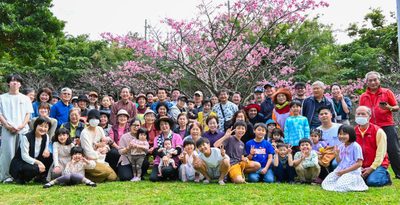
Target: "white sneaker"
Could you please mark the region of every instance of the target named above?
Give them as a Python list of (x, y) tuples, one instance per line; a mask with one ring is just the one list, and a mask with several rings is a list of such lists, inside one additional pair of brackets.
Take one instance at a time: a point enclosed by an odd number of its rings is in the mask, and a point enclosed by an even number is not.
[(134, 182), (137, 180), (137, 177), (134, 177), (129, 181)]
[(4, 180), (3, 181), (4, 184), (8, 184), (14, 182), (13, 178), (10, 177)]

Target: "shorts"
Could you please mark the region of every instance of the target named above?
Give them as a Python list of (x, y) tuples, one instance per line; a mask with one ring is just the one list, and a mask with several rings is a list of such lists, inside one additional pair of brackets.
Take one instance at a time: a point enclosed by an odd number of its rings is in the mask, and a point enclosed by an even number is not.
[(245, 168), (246, 168), (250, 165), (249, 162), (251, 161), (247, 162), (242, 161), (236, 164), (232, 165), (231, 166), (231, 167), (228, 173), (228, 174), (231, 180), (232, 179), (233, 179), (239, 176), (244, 176), (244, 172), (243, 172)]
[(220, 170), (220, 165), (219, 165), (216, 167), (212, 168), (208, 167), (207, 172), (210, 178), (213, 179), (219, 179), (221, 173)]

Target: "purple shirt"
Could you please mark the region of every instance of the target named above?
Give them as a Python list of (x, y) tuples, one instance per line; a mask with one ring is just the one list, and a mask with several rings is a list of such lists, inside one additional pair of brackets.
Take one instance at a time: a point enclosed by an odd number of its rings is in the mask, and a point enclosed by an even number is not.
[[(354, 142), (352, 143), (346, 147), (343, 143), (339, 145), (339, 149), (340, 153), (339, 155), (341, 160), (336, 169), (335, 170), (335, 171), (339, 171), (347, 168), (351, 166), (356, 163), (359, 159), (363, 160), (362, 150), (360, 146), (357, 142)], [(356, 174), (361, 175), (361, 167), (351, 172), (352, 173)]]
[(324, 141), (318, 141), (318, 143), (316, 144), (312, 144), (312, 150), (317, 151), (315, 152), (319, 152), (320, 147), (321, 148), (325, 148), (327, 145), (328, 144)]
[(202, 137), (203, 137), (207, 138), (210, 142), (210, 147), (214, 147), (214, 143), (219, 139), (223, 137), (225, 133), (219, 130), (218, 129), (215, 133), (211, 133), (211, 131), (207, 131), (203, 133)]

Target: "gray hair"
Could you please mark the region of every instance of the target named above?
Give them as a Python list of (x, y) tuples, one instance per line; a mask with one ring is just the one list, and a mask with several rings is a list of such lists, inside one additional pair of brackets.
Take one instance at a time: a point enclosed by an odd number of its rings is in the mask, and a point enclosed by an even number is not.
[(379, 80), (380, 80), (382, 76), (381, 75), (379, 72), (373, 71), (368, 72), (365, 76), (365, 80), (368, 80), (368, 77), (371, 75), (376, 75)]
[(372, 112), (370, 108), (366, 106), (360, 106), (355, 110), (361, 109), (359, 108), (364, 108), (367, 112), (370, 117), (372, 114)]
[(325, 89), (325, 84), (321, 81), (315, 81), (312, 85), (312, 87), (317, 86), (322, 87), (320, 88)]
[(70, 88), (66, 87), (65, 87), (61, 89), (61, 93), (67, 92), (72, 93), (72, 90)]

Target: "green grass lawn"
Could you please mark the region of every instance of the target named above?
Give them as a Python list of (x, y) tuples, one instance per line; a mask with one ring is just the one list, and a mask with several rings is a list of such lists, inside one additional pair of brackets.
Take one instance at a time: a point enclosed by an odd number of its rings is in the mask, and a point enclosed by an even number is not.
[(73, 186), (68, 187), (56, 186), (49, 189), (43, 189), (41, 185), (35, 184), (22, 185), (8, 184), (0, 184), (0, 204), (400, 204), (400, 180), (393, 179), (393, 185), (380, 188), (371, 188), (365, 192), (340, 193), (323, 191), (320, 186), (305, 185), (273, 184), (262, 184), (264, 183), (236, 185), (229, 183), (225, 186), (220, 186), (214, 182), (208, 185), (191, 183), (173, 182), (169, 182), (153, 183), (148, 181), (136, 182), (113, 182), (100, 184), (94, 188), (83, 185)]

